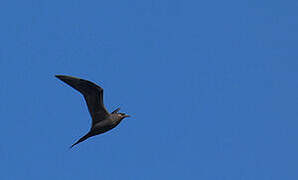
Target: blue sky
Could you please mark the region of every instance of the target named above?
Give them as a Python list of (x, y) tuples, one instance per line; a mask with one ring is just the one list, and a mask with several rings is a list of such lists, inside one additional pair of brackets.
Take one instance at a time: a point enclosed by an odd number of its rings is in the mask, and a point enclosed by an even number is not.
[[(65, 180), (98, 179), (116, 180), (187, 179), (222, 180), (289, 180), (298, 179), (298, 130), (298, 94), (298, 45), (298, 2), (293, 0), (277, 1), (238, 1), (157, 0), (141, 1), (133, 0), (89, 1), (33, 0), (29, 1), (11, 0), (0, 2), (0, 73), (1, 77), (0, 96), (1, 137), (0, 150), (0, 179), (10, 180), (21, 179)], [(69, 151), (68, 147), (89, 130), (90, 118), (83, 98), (77, 92), (54, 77), (55, 74), (65, 74), (84, 78), (95, 82), (104, 88), (104, 101), (108, 110), (111, 111), (118, 107), (133, 117), (123, 121), (118, 127), (108, 133), (91, 138)]]

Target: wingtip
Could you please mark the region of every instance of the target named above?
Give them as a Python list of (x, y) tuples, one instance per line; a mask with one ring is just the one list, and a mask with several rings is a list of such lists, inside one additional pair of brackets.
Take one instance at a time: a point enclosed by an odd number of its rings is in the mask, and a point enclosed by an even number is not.
[(55, 75), (55, 77), (62, 80), (63, 79), (69, 79), (82, 80), (80, 78), (72, 76), (66, 75)]
[(59, 79), (64, 76), (62, 75), (53, 75), (57, 78)]
[(76, 145), (79, 143), (77, 142), (73, 144), (68, 148), (71, 149)]
[(73, 76), (61, 75), (55, 75), (55, 77), (63, 81), (65, 80), (72, 79), (77, 79), (79, 78), (71, 77)]

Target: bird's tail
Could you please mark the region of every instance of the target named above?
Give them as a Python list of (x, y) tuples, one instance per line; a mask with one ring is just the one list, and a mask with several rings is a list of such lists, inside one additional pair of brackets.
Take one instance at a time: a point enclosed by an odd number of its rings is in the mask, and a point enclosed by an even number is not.
[(87, 139), (93, 135), (89, 132), (90, 133), (88, 133), (81, 138), (75, 143), (72, 145), (71, 145), (70, 149), (71, 148), (81, 142)]

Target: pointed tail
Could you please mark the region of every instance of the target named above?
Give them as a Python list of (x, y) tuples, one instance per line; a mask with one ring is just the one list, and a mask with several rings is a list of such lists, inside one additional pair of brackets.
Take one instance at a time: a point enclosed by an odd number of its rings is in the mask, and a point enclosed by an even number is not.
[(89, 132), (90, 133), (88, 133), (81, 138), (75, 143), (72, 145), (71, 145), (70, 149), (71, 148), (81, 142), (87, 139), (93, 135)]

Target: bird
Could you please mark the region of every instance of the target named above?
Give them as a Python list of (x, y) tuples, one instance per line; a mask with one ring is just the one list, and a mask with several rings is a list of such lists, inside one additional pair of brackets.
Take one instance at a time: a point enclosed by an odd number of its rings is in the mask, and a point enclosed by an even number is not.
[(73, 88), (81, 93), (83, 96), (87, 105), (88, 109), (92, 119), (92, 123), (89, 132), (82, 137), (69, 147), (71, 148), (80, 143), (91, 137), (104, 133), (114, 128), (125, 118), (129, 117), (131, 116), (124, 113), (119, 112), (120, 108), (116, 109), (110, 113), (106, 109), (103, 102), (103, 90), (101, 87), (90, 81), (79, 78), (66, 75), (55, 75), (55, 77), (59, 79)]

